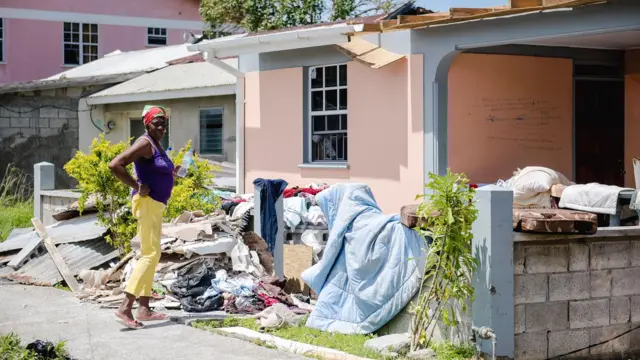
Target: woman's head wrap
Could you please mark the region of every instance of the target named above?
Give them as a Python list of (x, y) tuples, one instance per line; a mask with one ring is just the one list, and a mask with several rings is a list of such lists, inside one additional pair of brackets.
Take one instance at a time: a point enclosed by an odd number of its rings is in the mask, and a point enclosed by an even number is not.
[(152, 120), (158, 117), (162, 117), (166, 119), (167, 118), (166, 111), (164, 107), (151, 105), (147, 105), (144, 109), (142, 114), (144, 125), (148, 125)]

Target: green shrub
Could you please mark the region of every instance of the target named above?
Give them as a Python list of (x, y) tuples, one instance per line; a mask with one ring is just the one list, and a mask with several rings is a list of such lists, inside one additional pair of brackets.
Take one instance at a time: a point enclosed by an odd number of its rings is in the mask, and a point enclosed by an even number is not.
[[(40, 355), (33, 351), (27, 349), (22, 345), (20, 337), (12, 332), (6, 335), (0, 335), (0, 359), (5, 360), (44, 360), (44, 356)], [(47, 359), (62, 360), (68, 359), (68, 355), (65, 346), (65, 342), (61, 342), (54, 345), (48, 349), (54, 357), (47, 357)]]
[[(173, 191), (165, 212), (165, 219), (172, 220), (186, 210), (192, 211), (201, 210), (208, 214), (220, 208), (220, 201), (206, 186), (213, 184), (214, 172), (220, 171), (219, 167), (210, 164), (207, 160), (195, 155), (193, 159), (194, 163), (190, 168), (188, 173), (185, 178), (176, 177)], [(181, 164), (183, 156), (187, 151), (192, 149), (192, 143), (189, 140), (185, 147), (176, 152), (172, 151), (168, 154), (176, 166)]]
[[(79, 151), (64, 167), (68, 174), (77, 180), (82, 194), (79, 200), (81, 212), (89, 199), (95, 200), (99, 213), (98, 217), (101, 224), (110, 230), (107, 240), (111, 245), (120, 249), (123, 255), (130, 251), (130, 240), (136, 235), (136, 221), (131, 212), (130, 195), (131, 189), (116, 178), (111, 172), (108, 165), (114, 158), (128, 147), (129, 141), (113, 144), (101, 135), (93, 140), (90, 150), (87, 154)], [(201, 210), (207, 213), (211, 212), (219, 207), (219, 201), (204, 186), (210, 184), (214, 176), (212, 171), (217, 170), (205, 160), (194, 156), (195, 165), (190, 168), (187, 178), (176, 178), (175, 185), (165, 213), (165, 219), (172, 219), (184, 211)], [(173, 151), (169, 154), (175, 164), (179, 164), (185, 152), (192, 147), (190, 141), (186, 147), (174, 155)], [(131, 174), (133, 165), (128, 165), (127, 169)]]

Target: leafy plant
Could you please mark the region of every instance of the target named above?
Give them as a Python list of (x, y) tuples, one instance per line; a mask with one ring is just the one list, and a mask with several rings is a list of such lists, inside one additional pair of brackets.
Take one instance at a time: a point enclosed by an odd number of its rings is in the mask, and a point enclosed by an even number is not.
[[(220, 200), (206, 186), (212, 185), (214, 177), (214, 172), (220, 171), (220, 168), (211, 164), (205, 159), (201, 158), (196, 154), (193, 158), (193, 163), (188, 172), (185, 178), (176, 177), (173, 191), (165, 212), (165, 219), (170, 220), (175, 218), (185, 210), (190, 211), (201, 210), (207, 214), (212, 212), (220, 207)], [(175, 165), (180, 164), (186, 152), (192, 149), (192, 142), (188, 141), (185, 147), (176, 152), (170, 152), (169, 155)]]
[[(475, 297), (470, 276), (477, 266), (477, 260), (472, 255), (471, 241), (473, 237), (471, 227), (478, 215), (473, 198), (475, 191), (469, 184), (468, 178), (463, 174), (456, 174), (447, 169), (447, 174), (443, 176), (429, 174), (430, 181), (425, 187), (431, 191), (426, 195), (419, 195), (416, 199), (423, 198), (427, 200), (418, 208), (418, 216), (424, 220), (418, 230), (425, 236), (433, 240), (428, 251), (425, 264), (423, 282), (417, 301), (412, 310), (411, 345), (412, 350), (422, 347), (429, 347), (437, 321), (441, 320), (446, 325), (454, 327), (457, 323), (454, 305), (459, 304), (463, 312), (466, 312), (466, 301)], [(422, 290), (428, 285), (426, 293)], [(432, 303), (435, 307), (431, 308)]]
[[(127, 254), (131, 250), (130, 241), (137, 233), (137, 222), (132, 213), (130, 199), (131, 189), (114, 177), (108, 166), (111, 161), (128, 147), (129, 141), (113, 144), (101, 134), (98, 138), (94, 139), (88, 153), (78, 152), (64, 167), (68, 174), (77, 180), (81, 191), (81, 196), (78, 200), (80, 211), (84, 210), (88, 201), (95, 202), (98, 213), (98, 221), (110, 231), (106, 239), (111, 245), (121, 250), (121, 254)], [(174, 218), (184, 211), (201, 210), (206, 213), (210, 213), (219, 207), (219, 201), (205, 186), (210, 184), (214, 176), (215, 166), (209, 164), (207, 160), (195, 156), (193, 165), (185, 178), (176, 177), (172, 196), (168, 203), (165, 214), (165, 219), (169, 220)], [(191, 141), (186, 146), (178, 152), (169, 154), (175, 164), (179, 164), (187, 150), (191, 149)], [(126, 170), (132, 173), (133, 165), (129, 165)]]
[[(103, 133), (99, 136), (92, 141), (90, 151), (86, 154), (80, 151), (64, 166), (66, 172), (78, 181), (78, 187), (81, 191), (81, 196), (78, 201), (80, 212), (84, 210), (86, 203), (90, 200), (95, 202), (98, 213), (98, 221), (110, 231), (106, 239), (111, 245), (120, 249), (124, 255), (130, 251), (130, 239), (136, 235), (136, 223), (131, 215), (129, 202), (130, 188), (125, 184), (116, 179), (109, 168), (108, 163), (128, 147), (128, 142), (122, 142), (114, 144), (104, 138)], [(126, 170), (131, 173), (133, 165), (129, 165)]]
[(0, 360), (42, 360), (46, 359), (61, 360), (67, 360), (69, 358), (65, 349), (65, 342), (61, 342), (55, 345), (47, 343), (45, 349), (35, 350), (28, 350), (22, 346), (20, 337), (14, 333), (10, 333), (5, 335), (0, 335)]

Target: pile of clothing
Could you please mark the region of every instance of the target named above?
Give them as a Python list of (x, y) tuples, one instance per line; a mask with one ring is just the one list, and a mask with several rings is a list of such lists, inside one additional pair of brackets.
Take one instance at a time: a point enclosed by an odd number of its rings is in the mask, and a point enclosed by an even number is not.
[(301, 188), (299, 187), (287, 188), (284, 192), (284, 217), (285, 225), (290, 229), (296, 229), (299, 225), (308, 226), (315, 226), (325, 228), (327, 227), (327, 222), (324, 214), (320, 208), (316, 203), (316, 195), (327, 189), (330, 185), (324, 184), (319, 185), (313, 183)]

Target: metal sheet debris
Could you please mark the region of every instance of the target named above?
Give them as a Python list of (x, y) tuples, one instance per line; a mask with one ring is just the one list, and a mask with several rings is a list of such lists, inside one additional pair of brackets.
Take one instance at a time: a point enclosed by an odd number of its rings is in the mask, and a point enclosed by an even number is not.
[[(83, 242), (64, 244), (56, 246), (72, 272), (76, 275), (83, 269), (91, 269), (103, 264), (117, 257), (119, 253), (102, 238)], [(51, 257), (47, 254), (32, 260), (16, 271), (6, 276), (8, 278), (25, 284), (29, 284), (47, 286), (52, 286), (61, 281), (62, 277)]]
[[(107, 229), (97, 223), (97, 214), (93, 214), (76, 218), (66, 221), (54, 224), (46, 227), (48, 233), (49, 233), (55, 244), (60, 244), (78, 242), (96, 239), (101, 237), (106, 233)], [(32, 231), (11, 239), (0, 244), (0, 253), (15, 250), (19, 250), (26, 246), (38, 236), (36, 232)]]

